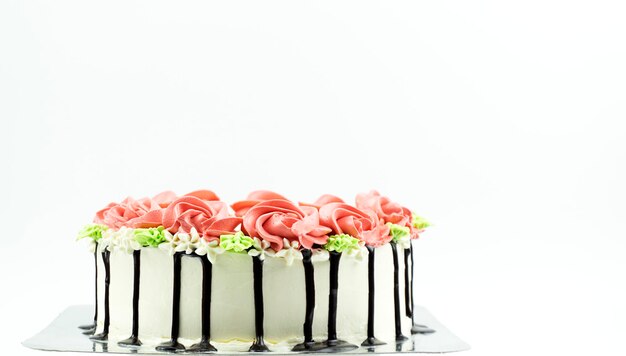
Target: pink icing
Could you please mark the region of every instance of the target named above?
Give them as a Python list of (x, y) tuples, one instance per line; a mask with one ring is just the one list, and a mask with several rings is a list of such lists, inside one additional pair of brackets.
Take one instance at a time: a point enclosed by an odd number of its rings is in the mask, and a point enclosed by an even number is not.
[(139, 228), (156, 227), (162, 225), (162, 210), (159, 204), (155, 200), (148, 198), (144, 198), (136, 200), (131, 197), (128, 197), (120, 203), (111, 203), (101, 210), (97, 212), (93, 222), (102, 224), (114, 229), (118, 229), (124, 226), (134, 228)]
[(258, 190), (250, 193), (245, 200), (240, 201), (233, 204), (231, 206), (235, 212), (235, 216), (242, 216), (251, 208), (255, 205), (263, 201), (272, 200), (289, 200), (281, 195), (277, 193), (267, 190)]
[(170, 191), (165, 191), (158, 194), (153, 197), (153, 200), (157, 203), (163, 208), (167, 207), (172, 202), (178, 198), (176, 194), (174, 192)]
[(412, 226), (412, 213), (408, 208), (404, 207), (397, 203), (393, 202), (387, 197), (381, 196), (376, 190), (372, 190), (368, 193), (358, 194), (356, 198), (356, 206), (362, 209), (370, 209), (376, 212), (377, 216), (386, 222), (409, 227), (411, 236), (411, 239), (417, 239), (422, 231), (417, 229)]
[(318, 209), (322, 206), (327, 204), (330, 203), (336, 202), (337, 203), (344, 203), (344, 201), (340, 198), (336, 196), (328, 194), (325, 194), (321, 196), (313, 203), (306, 203), (300, 202), (299, 204), (302, 206), (310, 206), (314, 207)]
[(403, 226), (409, 226), (411, 221), (411, 214), (410, 210), (395, 202), (392, 202), (388, 197), (382, 196), (377, 191), (373, 190), (367, 193), (358, 194), (356, 198), (356, 205), (359, 209), (368, 210), (368, 209), (374, 211), (377, 215), (387, 223), (391, 223)]
[(243, 218), (243, 228), (248, 235), (252, 237), (257, 237), (263, 240), (270, 242), (272, 248), (277, 251), (283, 249), (283, 238), (299, 241), (301, 246), (307, 249), (312, 249), (314, 244), (322, 245), (325, 244), (328, 238), (327, 234), (331, 231), (331, 229), (320, 225), (319, 214), (316, 208), (310, 207), (299, 207), (288, 201), (283, 199), (275, 199), (261, 202), (248, 209)]
[[(223, 234), (232, 234), (240, 223), (242, 219), (238, 217), (231, 216), (226, 203), (216, 200), (203, 200), (196, 196), (188, 195), (177, 199), (166, 208), (163, 214), (163, 226), (172, 233), (181, 232), (189, 233), (194, 227), (202, 237), (209, 241), (216, 240)], [(197, 195), (207, 197), (217, 196), (203, 193)]]
[(362, 241), (367, 245), (377, 247), (390, 241), (392, 237), (389, 234), (389, 227), (385, 225), (383, 221), (377, 217), (374, 211), (364, 211), (350, 205), (343, 203), (330, 203), (323, 206), (319, 209), (320, 219), (321, 224), (330, 228), (337, 234), (347, 234), (357, 238)]

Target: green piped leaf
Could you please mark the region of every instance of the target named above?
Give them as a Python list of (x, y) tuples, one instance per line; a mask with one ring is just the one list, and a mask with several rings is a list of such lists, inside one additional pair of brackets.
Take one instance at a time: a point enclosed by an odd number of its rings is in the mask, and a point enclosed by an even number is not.
[(239, 231), (234, 234), (230, 235), (220, 235), (220, 242), (219, 246), (226, 251), (243, 252), (247, 250), (254, 245), (254, 241), (250, 236), (246, 236), (243, 232)]
[(354, 249), (359, 249), (359, 241), (358, 239), (346, 234), (340, 234), (338, 235), (332, 235), (328, 238), (327, 242), (324, 246), (325, 249), (329, 251), (335, 251), (340, 253)]
[(77, 239), (78, 240), (85, 238), (90, 238), (95, 241), (97, 241), (102, 238), (102, 232), (108, 229), (108, 226), (97, 224), (87, 224), (82, 228), (78, 234)]
[(155, 228), (138, 228), (133, 231), (133, 236), (136, 241), (143, 246), (147, 246), (156, 247), (160, 244), (166, 241), (165, 232), (165, 228), (162, 226)]
[(410, 238), (410, 231), (409, 227), (397, 225), (398, 224), (387, 223), (387, 224), (390, 228), (390, 235), (392, 236), (392, 240), (395, 242), (401, 241), (399, 240)]
[(413, 213), (412, 218), (412, 226), (418, 230), (422, 230), (432, 225), (424, 218)]

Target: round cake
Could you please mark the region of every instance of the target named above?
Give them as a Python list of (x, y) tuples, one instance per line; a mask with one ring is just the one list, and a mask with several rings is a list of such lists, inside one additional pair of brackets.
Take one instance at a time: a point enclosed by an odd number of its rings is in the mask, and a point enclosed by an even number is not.
[(97, 213), (92, 224), (85, 225), (78, 238), (88, 240), (94, 256), (96, 300), (93, 324), (80, 326), (93, 341), (134, 348), (144, 345), (163, 352), (210, 352), (219, 350), (244, 351), (342, 351), (404, 341), (410, 334), (433, 332), (413, 318), (413, 244), (428, 223), (405, 207), (374, 191), (357, 195), (355, 205), (350, 205), (334, 195), (324, 195), (312, 203), (297, 203), (271, 191), (254, 191), (244, 200), (228, 205), (210, 190), (200, 190), (181, 196), (168, 191), (149, 198), (138, 199), (128, 198), (119, 203), (111, 203)]

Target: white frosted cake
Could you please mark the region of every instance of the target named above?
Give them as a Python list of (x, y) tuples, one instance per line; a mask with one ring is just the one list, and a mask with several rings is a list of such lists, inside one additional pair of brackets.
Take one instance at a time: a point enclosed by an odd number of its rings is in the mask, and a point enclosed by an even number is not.
[(126, 347), (150, 346), (164, 352), (210, 352), (219, 350), (262, 351), (280, 350), (333, 352), (400, 342), (413, 333), (433, 332), (413, 319), (413, 243), (428, 224), (408, 209), (373, 191), (358, 195), (354, 207), (335, 196), (324, 195), (313, 204), (295, 203), (276, 193), (265, 191), (252, 192), (246, 200), (228, 206), (211, 191), (201, 190), (178, 197), (170, 191), (139, 200), (128, 198), (120, 203), (112, 203), (97, 213), (94, 222), (81, 231), (79, 238), (90, 239), (96, 267), (96, 302), (93, 325), (81, 326), (94, 342), (111, 343)]

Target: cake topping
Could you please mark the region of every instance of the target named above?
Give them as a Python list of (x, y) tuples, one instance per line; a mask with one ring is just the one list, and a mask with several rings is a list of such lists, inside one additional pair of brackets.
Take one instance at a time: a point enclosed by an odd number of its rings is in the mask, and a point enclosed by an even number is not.
[(159, 204), (151, 198), (144, 198), (136, 200), (131, 197), (128, 197), (120, 203), (111, 203), (101, 210), (97, 212), (94, 219), (94, 223), (105, 225), (111, 228), (118, 229), (122, 227), (133, 227), (137, 228), (156, 227), (162, 224), (162, 210)]
[(389, 233), (389, 227), (384, 224), (376, 215), (373, 211), (363, 211), (350, 205), (343, 203), (330, 203), (321, 207), (319, 211), (322, 225), (329, 227), (337, 234), (348, 234), (362, 241), (367, 245), (376, 247), (388, 242), (392, 239)]
[(232, 205), (233, 210), (235, 211), (235, 215), (242, 217), (250, 208), (259, 203), (264, 201), (271, 200), (289, 200), (281, 195), (277, 193), (271, 191), (265, 190), (258, 190), (250, 193), (245, 200), (240, 201), (233, 204)]
[(177, 199), (166, 208), (163, 215), (163, 226), (172, 233), (182, 232), (189, 233), (193, 227), (198, 232), (200, 236), (210, 241), (219, 239), (220, 235), (233, 233), (237, 227), (241, 222), (241, 218), (230, 216), (226, 203), (219, 201), (212, 200), (212, 201), (203, 200), (195, 196), (184, 196)]
[(320, 225), (319, 216), (317, 209), (310, 207), (299, 207), (288, 200), (276, 200), (265, 201), (257, 204), (248, 210), (243, 217), (243, 230), (252, 237), (256, 237), (269, 242), (274, 250), (278, 251), (282, 249), (284, 244), (283, 239), (298, 241), (304, 248), (311, 249), (314, 244), (322, 245), (326, 243), (330, 229)]

